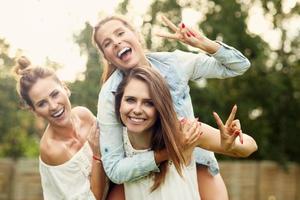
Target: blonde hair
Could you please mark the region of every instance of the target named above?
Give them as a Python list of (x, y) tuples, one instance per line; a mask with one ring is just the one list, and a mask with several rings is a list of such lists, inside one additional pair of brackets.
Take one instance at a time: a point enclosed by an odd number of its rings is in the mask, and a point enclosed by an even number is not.
[[(135, 67), (126, 75), (119, 85), (115, 97), (115, 111), (117, 116), (120, 120), (120, 109), (121, 103), (125, 88), (132, 79), (137, 79), (142, 81), (147, 84), (153, 104), (158, 114), (157, 120), (153, 126), (153, 134), (152, 138), (151, 145), (152, 150), (161, 150), (166, 148), (171, 160), (172, 160), (179, 174), (181, 175), (181, 167), (184, 162), (184, 158), (180, 141), (181, 134), (177, 117), (173, 104), (172, 99), (167, 83), (159, 73), (153, 69), (149, 67)], [(167, 161), (160, 164), (160, 173), (154, 173), (154, 183), (152, 187), (152, 191), (159, 187), (159, 186), (164, 180), (167, 172), (168, 166), (168, 161)]]
[(17, 59), (16, 65), (13, 69), (13, 73), (15, 74), (17, 81), (17, 83), (16, 88), (18, 93), (24, 104), (25, 105), (30, 106), (34, 110), (34, 106), (30, 97), (29, 96), (29, 92), (33, 85), (40, 79), (44, 79), (50, 77), (51, 77), (58, 83), (63, 85), (63, 84), (52, 69), (41, 67), (36, 67), (32, 66), (30, 61), (24, 56), (21, 56), (21, 57)]
[(101, 82), (103, 83), (107, 81), (107, 80), (118, 67), (107, 61), (104, 57), (103, 50), (101, 47), (101, 46), (97, 40), (97, 33), (102, 26), (108, 22), (114, 20), (120, 21), (125, 26), (130, 30), (135, 33), (136, 33), (138, 38), (142, 45), (143, 43), (140, 36), (134, 27), (125, 16), (119, 15), (112, 15), (114, 16), (109, 16), (99, 21), (95, 27), (94, 26), (93, 37), (93, 42), (94, 44), (101, 53), (102, 55), (103, 61), (102, 61), (104, 66), (103, 68), (103, 72), (101, 78)]

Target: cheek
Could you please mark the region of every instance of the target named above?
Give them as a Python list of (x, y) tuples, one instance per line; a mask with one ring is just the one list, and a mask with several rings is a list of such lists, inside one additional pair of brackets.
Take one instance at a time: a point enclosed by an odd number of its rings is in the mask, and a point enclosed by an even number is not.
[(157, 120), (158, 114), (156, 110), (154, 109), (150, 109), (152, 110), (149, 110), (148, 114), (149, 112), (149, 116), (151, 116), (152, 120), (155, 121)]
[(120, 116), (122, 120), (126, 117), (127, 112), (128, 114), (128, 109), (125, 105), (124, 107), (124, 104), (122, 103), (119, 110)]

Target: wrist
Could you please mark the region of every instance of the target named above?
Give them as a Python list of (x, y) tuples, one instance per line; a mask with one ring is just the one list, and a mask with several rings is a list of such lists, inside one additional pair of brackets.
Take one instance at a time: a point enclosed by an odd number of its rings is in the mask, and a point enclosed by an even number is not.
[(197, 47), (202, 50), (210, 54), (214, 54), (220, 49), (221, 45), (215, 41), (211, 40), (210, 39), (205, 37), (203, 40), (204, 41), (201, 41)]
[(101, 160), (100, 156), (96, 155), (94, 155), (92, 156), (93, 160), (101, 162)]

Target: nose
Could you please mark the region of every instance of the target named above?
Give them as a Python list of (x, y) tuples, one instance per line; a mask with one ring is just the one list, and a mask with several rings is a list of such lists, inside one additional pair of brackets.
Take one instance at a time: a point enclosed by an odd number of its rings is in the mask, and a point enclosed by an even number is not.
[(55, 110), (56, 109), (58, 105), (55, 101), (51, 100), (49, 102), (49, 106), (50, 110)]
[(113, 42), (115, 46), (118, 45), (122, 44), (121, 43), (121, 40), (120, 39), (116, 37), (117, 38), (114, 38)]
[(142, 113), (142, 109), (141, 104), (136, 104), (134, 108), (133, 109), (133, 113), (136, 115), (140, 115)]

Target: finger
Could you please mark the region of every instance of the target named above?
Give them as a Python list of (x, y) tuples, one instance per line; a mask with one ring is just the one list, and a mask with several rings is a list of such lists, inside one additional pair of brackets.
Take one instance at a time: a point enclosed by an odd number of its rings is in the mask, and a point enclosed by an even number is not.
[(237, 111), (237, 107), (238, 106), (234, 105), (228, 118), (225, 124), (226, 126), (227, 124), (227, 126), (231, 124), (235, 117), (236, 111)]
[(238, 119), (234, 120), (236, 121), (236, 127), (239, 129), (241, 129), (241, 125), (239, 120)]
[(176, 25), (171, 22), (168, 18), (163, 15), (162, 14), (162, 19), (165, 24), (166, 22), (166, 24), (169, 28), (175, 32), (177, 32), (178, 29)]
[(216, 112), (213, 112), (213, 115), (218, 126), (221, 133), (222, 134), (226, 133), (225, 132), (225, 128), (224, 125), (222, 121)]
[(191, 138), (191, 144), (193, 144), (198, 141), (200, 137), (203, 133), (201, 130), (201, 123), (199, 123), (198, 122), (197, 127), (195, 131), (195, 134), (193, 138)]
[(182, 36), (183, 38), (187, 39), (191, 37), (192, 36), (190, 32), (189, 33), (188, 29), (184, 28), (179, 30), (181, 31), (179, 32)]
[(239, 135), (240, 143), (243, 144), (243, 133), (240, 131)]
[(198, 125), (197, 121), (193, 120), (194, 121), (190, 122), (190, 126), (189, 127), (188, 132), (192, 134), (193, 133), (194, 133), (197, 127), (197, 123)]
[(157, 33), (159, 32), (155, 33), (155, 35), (161, 37), (169, 39), (174, 39), (178, 40), (179, 39), (177, 35), (176, 34), (166, 33)]

